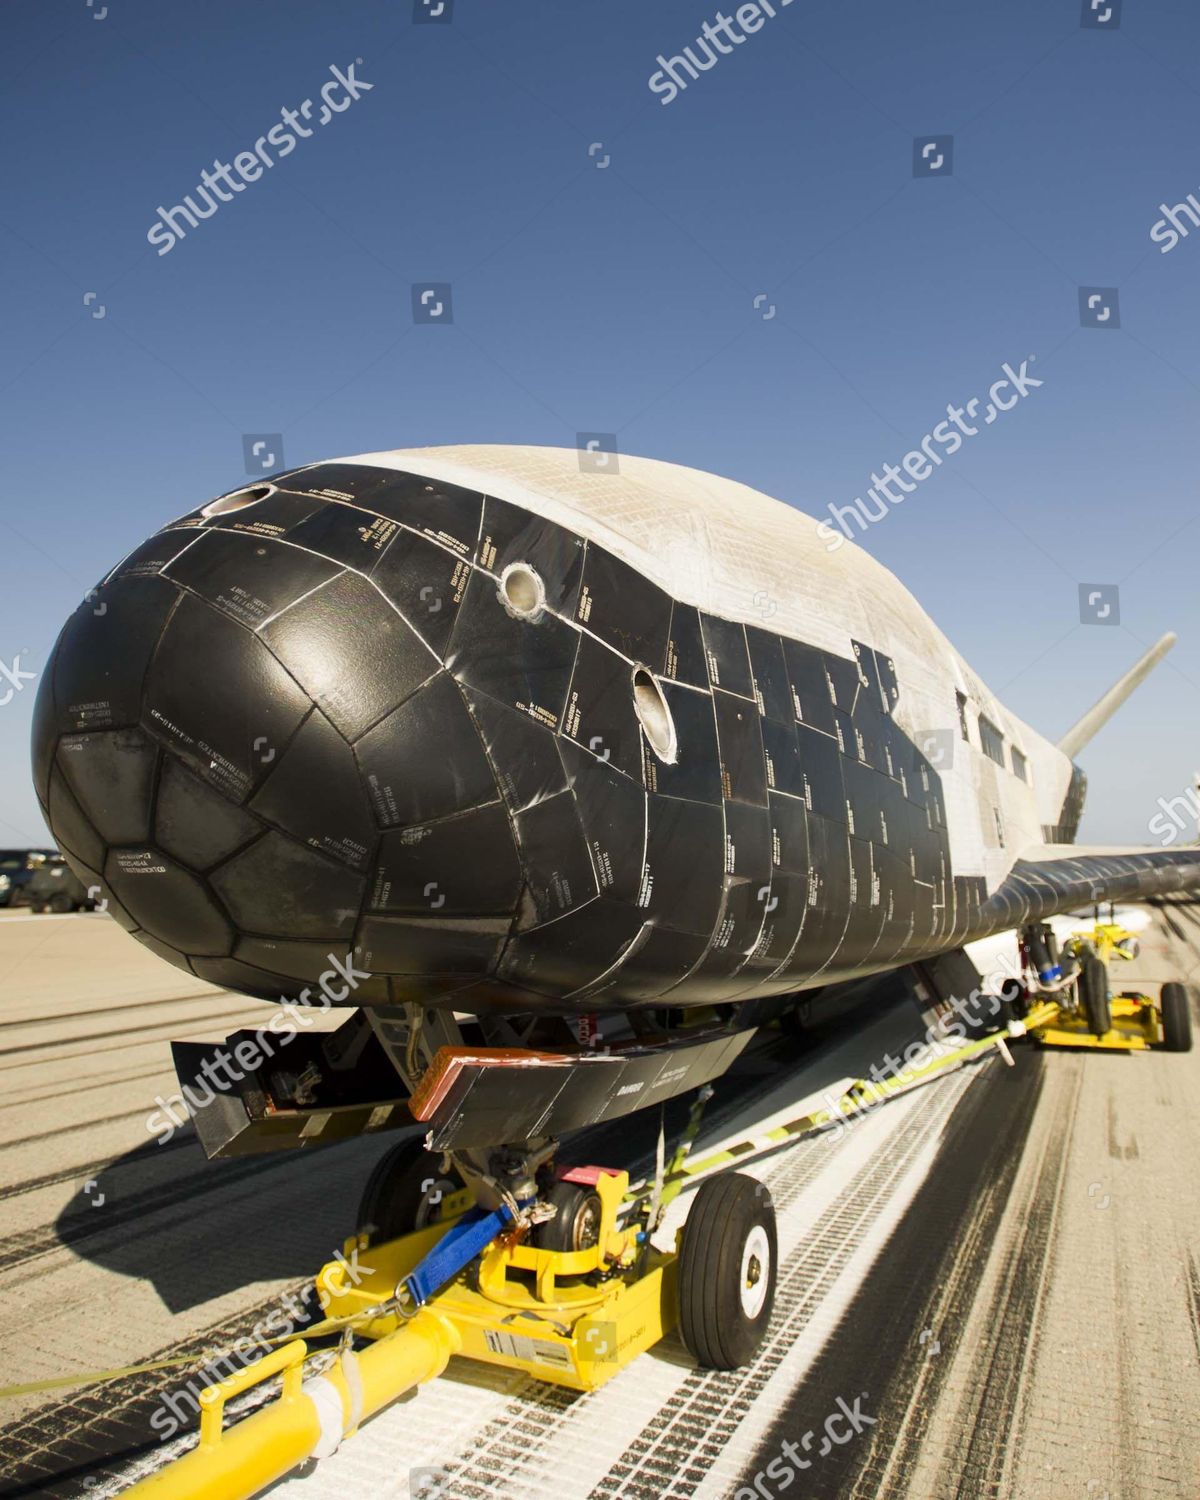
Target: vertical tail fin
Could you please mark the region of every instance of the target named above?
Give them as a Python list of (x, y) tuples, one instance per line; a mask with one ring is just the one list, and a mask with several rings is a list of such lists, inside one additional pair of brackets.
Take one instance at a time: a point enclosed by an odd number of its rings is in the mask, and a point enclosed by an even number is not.
[(1174, 632), (1168, 632), (1088, 710), (1058, 743), (1058, 748), (1072, 760), (1123, 704), (1133, 691), (1176, 643), (1177, 637)]

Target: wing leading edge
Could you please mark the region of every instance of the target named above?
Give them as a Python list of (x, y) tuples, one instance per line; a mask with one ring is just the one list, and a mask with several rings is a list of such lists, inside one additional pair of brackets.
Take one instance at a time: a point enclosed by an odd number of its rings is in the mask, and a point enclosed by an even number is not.
[(1168, 850), (1157, 848), (1110, 848), (1069, 845), (1043, 845), (1025, 853), (985, 903), (982, 913), (993, 931), (1012, 928), (1091, 904), (1144, 899), (1152, 896), (1200, 891), (1200, 845)]

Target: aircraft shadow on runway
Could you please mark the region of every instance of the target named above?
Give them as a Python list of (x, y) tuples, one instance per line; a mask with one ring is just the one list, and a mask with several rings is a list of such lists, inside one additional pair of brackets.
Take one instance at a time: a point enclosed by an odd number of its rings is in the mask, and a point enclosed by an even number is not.
[[(248, 1285), (308, 1280), (355, 1229), (358, 1200), (373, 1165), (386, 1150), (413, 1132), (396, 1131), (311, 1149), (208, 1162), (189, 1125), (163, 1145), (152, 1142), (112, 1160), (81, 1186), (45, 1236), (87, 1261), (123, 1277), (146, 1281), (172, 1313), (195, 1308)], [(836, 1020), (818, 1022), (799, 1039), (766, 1029), (718, 1084), (694, 1150), (698, 1154), (736, 1128), (749, 1133), (755, 1122), (800, 1101), (820, 1098), (920, 1034), (919, 1020), (893, 979)], [(560, 1152), (564, 1161), (622, 1165), (636, 1175), (651, 1169), (659, 1122), (658, 1110), (649, 1110), (567, 1136)], [(692, 1096), (670, 1101), (664, 1115), (668, 1153), (685, 1126)]]

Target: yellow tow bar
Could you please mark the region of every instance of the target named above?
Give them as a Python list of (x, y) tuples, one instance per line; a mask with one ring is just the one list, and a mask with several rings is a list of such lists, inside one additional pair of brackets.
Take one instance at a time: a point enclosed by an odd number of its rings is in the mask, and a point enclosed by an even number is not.
[[(308, 1352), (304, 1340), (295, 1340), (200, 1393), (201, 1423), (198, 1447), (125, 1492), (138, 1500), (226, 1500), (254, 1496), (311, 1457), (329, 1453), (364, 1421), (408, 1390), (441, 1374), (461, 1343), (454, 1325), (435, 1311), (425, 1308), (408, 1322), (356, 1353), (345, 1347), (321, 1373), (303, 1380), (303, 1365)], [(225, 1402), (281, 1372), (283, 1377), (282, 1396), (254, 1414), (222, 1431)]]

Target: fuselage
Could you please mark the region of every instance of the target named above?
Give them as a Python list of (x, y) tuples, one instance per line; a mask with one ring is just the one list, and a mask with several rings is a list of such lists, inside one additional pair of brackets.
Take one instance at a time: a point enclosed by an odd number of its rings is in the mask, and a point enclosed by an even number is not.
[(563, 450), (474, 447), (363, 454), (278, 476), (181, 517), (119, 564), (67, 625), (44, 680), (35, 729), (35, 776), (51, 828), (85, 882), (100, 884), (116, 916), (161, 955), (218, 984), (283, 999), (315, 983), (331, 953), (353, 954), (356, 1004), (421, 999), (458, 1008), (573, 1011), (740, 1001), (846, 979), (954, 947), (997, 926), (987, 903), (1019, 857), (1059, 824), (1073, 771), (1068, 759), (996, 701), (899, 581), (858, 546), (830, 543), (814, 520), (741, 484), (665, 463)]

